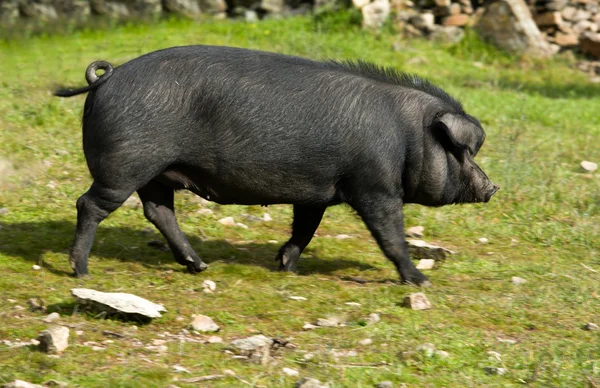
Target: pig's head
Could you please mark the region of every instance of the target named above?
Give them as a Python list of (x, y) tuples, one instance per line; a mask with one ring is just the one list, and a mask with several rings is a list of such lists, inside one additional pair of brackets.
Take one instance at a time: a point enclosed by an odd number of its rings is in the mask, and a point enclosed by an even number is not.
[(489, 201), (499, 186), (491, 182), (483, 171), (473, 160), (484, 142), (485, 136), (484, 130), (476, 119), (466, 114), (444, 113), (436, 116), (429, 129), (431, 136), (426, 136), (420, 174), (416, 188), (413, 193), (414, 202), (430, 206), (440, 206), (448, 204), (486, 202)]

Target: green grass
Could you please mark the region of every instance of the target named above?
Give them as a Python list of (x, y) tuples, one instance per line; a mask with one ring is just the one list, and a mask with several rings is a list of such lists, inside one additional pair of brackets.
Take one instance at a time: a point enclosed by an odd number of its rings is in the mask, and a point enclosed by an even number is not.
[[(43, 314), (14, 309), (32, 297), (40, 297), (71, 326), (71, 345), (60, 358), (52, 358), (29, 348), (12, 349), (0, 344), (0, 383), (18, 378), (39, 383), (53, 378), (81, 387), (139, 387), (192, 386), (172, 379), (220, 373), (229, 368), (247, 382), (266, 387), (292, 386), (297, 379), (284, 376), (280, 369), (289, 367), (338, 387), (370, 387), (384, 379), (414, 387), (516, 386), (571, 387), (600, 386), (600, 333), (581, 330), (586, 322), (600, 323), (600, 272), (600, 237), (600, 174), (584, 174), (579, 167), (580, 160), (600, 161), (600, 87), (569, 68), (567, 58), (544, 62), (507, 56), (478, 41), (471, 33), (460, 46), (442, 47), (423, 41), (404, 41), (389, 33), (375, 35), (303, 18), (258, 23), (166, 21), (151, 25), (124, 25), (111, 29), (17, 39), (0, 43), (0, 156), (14, 167), (0, 178), (0, 206), (10, 210), (0, 217), (0, 340), (31, 339), (44, 329)], [(84, 98), (60, 99), (50, 96), (54, 84), (83, 85), (86, 65), (101, 58), (117, 64), (156, 49), (182, 44), (207, 44), (241, 46), (317, 58), (360, 58), (426, 76), (462, 100), (468, 112), (480, 118), (489, 135), (477, 159), (493, 181), (501, 185), (501, 190), (489, 204), (432, 208), (405, 206), (407, 226), (424, 225), (427, 239), (459, 252), (429, 274), (434, 286), (425, 290), (435, 309), (412, 312), (399, 304), (415, 287), (396, 284), (397, 276), (359, 219), (344, 205), (329, 209), (317, 234), (299, 264), (299, 275), (277, 273), (274, 258), (279, 247), (288, 237), (292, 209), (287, 206), (257, 207), (209, 205), (215, 216), (199, 216), (200, 203), (187, 193), (177, 194), (178, 218), (191, 243), (212, 267), (198, 276), (189, 275), (166, 253), (147, 247), (147, 241), (161, 238), (145, 219), (140, 209), (121, 208), (100, 225), (90, 259), (91, 280), (72, 279), (67, 253), (73, 238), (76, 216), (75, 201), (91, 184), (81, 148), (80, 119)], [(69, 289), (82, 286), (105, 291), (131, 292), (166, 306), (169, 313), (147, 325), (97, 318), (88, 313), (75, 312)], [(299, 348), (278, 351), (274, 363), (264, 366), (234, 359), (224, 351), (231, 340), (256, 333), (291, 339)], [(222, 327), (223, 344), (167, 343), (168, 353), (159, 355), (143, 348), (163, 332), (178, 333), (198, 313), (212, 316)], [(303, 323), (334, 315), (344, 316), (347, 327), (302, 331)], [(448, 359), (419, 355), (402, 358), (401, 354), (429, 341), (450, 354)], [(248, 230), (224, 227), (215, 221), (229, 215), (250, 226)], [(275, 219), (268, 223), (242, 220), (241, 213), (261, 215), (265, 210)], [(82, 343), (114, 339), (105, 351), (93, 351)], [(217, 282), (217, 292), (209, 296), (201, 291), (203, 278)], [(501, 377), (486, 375), (484, 366), (506, 367), (509, 372)], [(204, 386), (246, 386), (237, 379), (211, 381)], [(357, 356), (335, 360), (331, 350), (357, 350)], [(378, 311), (383, 321), (366, 326), (365, 317)], [(126, 334), (124, 340), (105, 337), (103, 329)], [(180, 375), (171, 369), (176, 363), (188, 368), (192, 375)], [(369, 280), (365, 285), (343, 280), (352, 275)], [(523, 286), (512, 286), (512, 275), (528, 279)], [(489, 359), (489, 350), (502, 353), (502, 362)], [(340, 241), (332, 236), (349, 233), (354, 238)], [(373, 338), (372, 346), (357, 345), (363, 338)], [(516, 339), (514, 346), (499, 341), (498, 337)], [(292, 294), (307, 297), (307, 301), (288, 300)], [(489, 245), (478, 244), (479, 237), (488, 237)], [(199, 226), (209, 237), (200, 242)], [(360, 307), (345, 306), (350, 301), (362, 303)], [(42, 271), (32, 271), (32, 264), (42, 265)], [(388, 364), (375, 367), (364, 366), (382, 361)], [(305, 362), (304, 351), (316, 356)]]

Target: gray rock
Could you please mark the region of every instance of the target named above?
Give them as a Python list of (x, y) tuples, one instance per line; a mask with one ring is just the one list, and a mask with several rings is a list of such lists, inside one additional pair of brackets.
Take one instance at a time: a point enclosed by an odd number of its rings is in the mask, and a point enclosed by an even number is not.
[(391, 8), (389, 0), (375, 0), (361, 8), (361, 10), (363, 17), (362, 24), (363, 28), (368, 29), (375, 30), (380, 29), (388, 18), (390, 14), (390, 10)]
[(415, 350), (422, 353), (427, 357), (433, 357), (436, 351), (436, 348), (434, 344), (430, 343), (424, 343), (426, 344), (419, 345)]
[(426, 30), (428, 31), (432, 29), (434, 25), (435, 19), (433, 13), (421, 13), (423, 14), (418, 14), (410, 18), (410, 22), (413, 26), (422, 30)]
[(45, 312), (46, 308), (44, 300), (40, 298), (30, 298), (28, 301), (29, 309), (30, 311), (35, 312)]
[(258, 349), (266, 347), (270, 347), (274, 342), (273, 340), (263, 335), (257, 335), (251, 337), (235, 340), (231, 342), (231, 345), (237, 350), (243, 353), (252, 352)]
[(161, 317), (160, 312), (166, 312), (166, 310), (162, 305), (151, 302), (145, 299), (132, 294), (124, 293), (107, 293), (85, 288), (76, 288), (71, 290), (72, 295), (76, 297), (79, 303), (93, 307), (110, 314), (115, 313), (131, 314), (140, 315), (149, 318), (154, 318)]
[[(465, 34), (464, 29), (456, 26), (436, 26), (429, 35), (429, 39), (440, 42), (451, 43), (458, 43), (464, 38)], [(419, 237), (418, 235), (414, 237)]]
[(68, 347), (69, 331), (68, 327), (58, 326), (50, 326), (49, 328), (41, 332), (38, 338), (40, 350), (46, 353), (53, 354), (57, 354), (62, 352)]
[(502, 49), (512, 52), (521, 53), (526, 53), (532, 56), (541, 57), (548, 57), (552, 55), (552, 51), (548, 43), (542, 36), (537, 26), (533, 20), (531, 13), (526, 3), (522, 0), (499, 0), (490, 3), (485, 7), (483, 13), (475, 25), (475, 29), (481, 37), (491, 42)]
[(322, 327), (336, 327), (340, 326), (341, 322), (340, 318), (334, 317), (330, 317), (332, 318), (321, 318), (317, 319), (316, 325)]
[(2, 385), (2, 388), (45, 388), (44, 386), (27, 382), (22, 380), (15, 380), (15, 381), (8, 383)]
[(597, 324), (591, 323), (586, 323), (588, 324), (584, 325), (584, 330), (591, 331), (596, 331), (600, 330), (600, 328)]
[(455, 253), (455, 252), (442, 247), (433, 245), (426, 242), (422, 240), (410, 239), (406, 239), (410, 253), (414, 258), (425, 259), (430, 259), (438, 261), (444, 260), (447, 256)]
[(507, 373), (508, 372), (506, 368), (494, 367), (487, 366), (489, 367), (484, 367), (484, 370), (487, 374), (492, 375), (503, 375)]
[[(0, 0), (0, 23), (3, 25), (9, 25), (15, 23), (19, 18), (19, 11), (18, 2), (15, 0)], [(8, 172), (12, 170), (12, 165), (6, 160), (0, 158), (0, 182), (6, 176), (8, 176)]]
[(405, 307), (408, 307), (414, 310), (422, 310), (431, 309), (432, 305), (424, 293), (413, 293), (405, 297), (404, 302)]
[(393, 388), (393, 383), (390, 381), (384, 381), (379, 383), (378, 383), (376, 387), (379, 388)]
[[(191, 17), (201, 14), (200, 3), (196, 0), (163, 0), (163, 7), (167, 12), (181, 15)], [(198, 213), (203, 214), (212, 214), (212, 210), (211, 212), (210, 209), (203, 209)]]
[(68, 386), (68, 383), (51, 379), (53, 380), (49, 380), (43, 383), (44, 386), (49, 387), (58, 387), (63, 388)]
[(197, 315), (194, 319), (190, 324), (193, 330), (204, 332), (215, 332), (220, 330), (220, 327), (215, 323), (213, 319), (207, 316), (203, 315)]
[(319, 380), (312, 378), (305, 378), (307, 377), (303, 378), (295, 384), (295, 388), (329, 388), (329, 386), (330, 385), (321, 383)]
[(3, 215), (8, 214), (9, 210), (8, 208), (0, 208), (0, 215)]

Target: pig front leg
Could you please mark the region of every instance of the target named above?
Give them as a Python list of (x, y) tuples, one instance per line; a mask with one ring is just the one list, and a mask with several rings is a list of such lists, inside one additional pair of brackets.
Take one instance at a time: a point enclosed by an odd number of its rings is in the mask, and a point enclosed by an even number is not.
[(407, 244), (405, 239), (404, 226), (402, 207), (402, 201), (392, 196), (371, 196), (358, 197), (358, 199), (352, 205), (359, 214), (374, 237), (387, 258), (393, 262), (403, 282), (423, 286), (428, 286), (431, 284), (426, 276), (421, 273), (414, 265), (409, 257)]
[(195, 252), (178, 225), (174, 212), (174, 189), (156, 181), (151, 181), (137, 191), (143, 204), (145, 217), (163, 234), (175, 258), (178, 263), (187, 267), (189, 272), (194, 273), (200, 272), (209, 268)]
[(292, 236), (280, 250), (276, 260), (280, 262), (279, 270), (283, 271), (295, 271), (297, 262), (301, 253), (310, 242), (323, 217), (326, 207), (313, 207), (301, 205), (294, 205), (294, 215), (292, 227)]

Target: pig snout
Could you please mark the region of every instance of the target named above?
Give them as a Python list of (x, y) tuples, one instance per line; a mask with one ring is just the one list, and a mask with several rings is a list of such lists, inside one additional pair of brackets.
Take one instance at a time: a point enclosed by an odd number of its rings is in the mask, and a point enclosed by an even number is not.
[(492, 183), (490, 181), (490, 184), (485, 195), (484, 202), (489, 202), (489, 201), (492, 197), (500, 188), (500, 186)]

